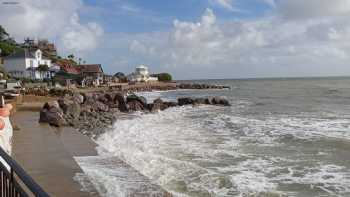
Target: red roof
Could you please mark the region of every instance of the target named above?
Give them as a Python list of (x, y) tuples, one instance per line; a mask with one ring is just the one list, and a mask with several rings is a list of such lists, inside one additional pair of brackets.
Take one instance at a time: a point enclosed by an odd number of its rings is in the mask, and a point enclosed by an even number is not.
[(56, 65), (60, 66), (61, 70), (65, 71), (66, 73), (73, 74), (80, 74), (81, 72), (79, 68), (70, 62), (68, 61), (60, 61), (56, 63), (58, 64)]
[(101, 64), (86, 64), (82, 65), (79, 65), (78, 68), (79, 68), (81, 72), (86, 73), (103, 73), (103, 68), (102, 70)]

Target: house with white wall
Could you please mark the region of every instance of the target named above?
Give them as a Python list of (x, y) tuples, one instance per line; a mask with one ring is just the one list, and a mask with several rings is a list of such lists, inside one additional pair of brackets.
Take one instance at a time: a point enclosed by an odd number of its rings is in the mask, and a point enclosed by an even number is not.
[(158, 81), (158, 78), (154, 77), (151, 77), (148, 70), (148, 67), (144, 65), (140, 65), (135, 68), (135, 71), (127, 76), (128, 80), (132, 82), (143, 82)]
[(13, 77), (20, 78), (41, 79), (50, 78), (52, 77), (50, 71), (44, 72), (40, 71), (40, 69), (38, 69), (39, 65), (47, 65), (49, 69), (50, 68), (52, 63), (51, 64), (51, 60), (43, 56), (42, 51), (39, 49), (23, 49), (19, 51), (4, 58), (4, 67), (9, 74)]

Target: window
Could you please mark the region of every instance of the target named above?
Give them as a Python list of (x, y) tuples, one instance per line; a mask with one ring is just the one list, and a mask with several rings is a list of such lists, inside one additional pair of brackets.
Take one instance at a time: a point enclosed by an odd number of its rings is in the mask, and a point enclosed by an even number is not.
[(41, 52), (39, 50), (37, 53), (37, 59), (41, 59)]
[(30, 60), (30, 67), (33, 67), (34, 65), (34, 64), (33, 60)]

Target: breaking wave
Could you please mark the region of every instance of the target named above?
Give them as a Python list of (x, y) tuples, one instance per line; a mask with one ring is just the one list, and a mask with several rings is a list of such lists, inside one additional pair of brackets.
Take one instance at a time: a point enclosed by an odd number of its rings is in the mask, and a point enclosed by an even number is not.
[(117, 156), (132, 166), (155, 182), (176, 195), (199, 196), (282, 196), (350, 195), (350, 172), (346, 162), (334, 158), (333, 151), (338, 146), (350, 148), (349, 120), (345, 118), (320, 118), (314, 117), (309, 114), (301, 114), (297, 116), (279, 115), (272, 115), (259, 118), (239, 113), (244, 107), (249, 107), (252, 103), (241, 101), (235, 101), (233, 107), (228, 109), (215, 106), (185, 107), (174, 108), (154, 114), (138, 114), (135, 119), (117, 121), (112, 129), (108, 131), (97, 140), (99, 146), (99, 153), (104, 156)]

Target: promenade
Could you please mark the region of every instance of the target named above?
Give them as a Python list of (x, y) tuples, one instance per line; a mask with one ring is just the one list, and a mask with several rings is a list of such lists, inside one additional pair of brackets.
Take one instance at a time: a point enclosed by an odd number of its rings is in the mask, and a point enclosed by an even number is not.
[(91, 192), (83, 192), (80, 184), (76, 181), (74, 179), (77, 173), (83, 173), (83, 172), (72, 156), (87, 156), (96, 155), (94, 148), (94, 144), (88, 138), (69, 128), (59, 129), (54, 128), (47, 125), (38, 123), (39, 113), (37, 112), (25, 111), (19, 111), (12, 116), (13, 122), (20, 127), (20, 130), (15, 130), (13, 138), (13, 157), (44, 190), (52, 196), (72, 196), (76, 197), (93, 196), (99, 196), (97, 192), (90, 188)]

